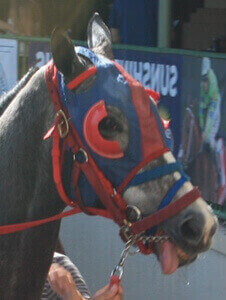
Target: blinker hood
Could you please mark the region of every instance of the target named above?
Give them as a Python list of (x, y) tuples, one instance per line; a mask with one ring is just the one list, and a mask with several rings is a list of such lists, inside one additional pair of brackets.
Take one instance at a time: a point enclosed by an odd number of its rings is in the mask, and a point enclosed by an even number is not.
[[(65, 84), (63, 75), (57, 71), (58, 90), (59, 89), (61, 103), (68, 113), (71, 121), (85, 148), (90, 154), (101, 171), (111, 183), (114, 188), (118, 189), (124, 182), (131, 172), (135, 168), (149, 157), (156, 153), (160, 152), (167, 147), (167, 141), (162, 124), (162, 122), (157, 112), (156, 106), (140, 83), (135, 80), (127, 73), (123, 69), (120, 65), (102, 56), (97, 55), (88, 49), (81, 47), (75, 47), (77, 54), (81, 55), (90, 60), (95, 68), (95, 78), (93, 83), (86, 91), (78, 93), (72, 90)], [(129, 131), (129, 142), (127, 147), (123, 152), (116, 141), (105, 140), (99, 133), (98, 126), (102, 119), (108, 115), (106, 109), (108, 106), (117, 108), (123, 115), (128, 125)], [(77, 181), (83, 205), (87, 207), (92, 207), (96, 206), (97, 200), (97, 196), (84, 174), (81, 171)], [(69, 191), (70, 196), (76, 201), (73, 184), (71, 184)]]

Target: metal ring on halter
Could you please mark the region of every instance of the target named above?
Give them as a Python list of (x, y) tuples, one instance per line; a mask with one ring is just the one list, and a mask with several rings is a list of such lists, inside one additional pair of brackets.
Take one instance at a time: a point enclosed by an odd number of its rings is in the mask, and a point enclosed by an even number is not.
[(60, 136), (61, 138), (65, 138), (68, 134), (69, 130), (69, 124), (66, 116), (63, 110), (60, 109), (60, 110), (56, 112), (58, 113), (56, 113), (55, 118), (61, 118), (59, 123), (57, 124), (57, 128)]
[(123, 235), (125, 238), (127, 243), (129, 240), (131, 240), (132, 236), (131, 232), (130, 234), (129, 226), (125, 225), (123, 225), (120, 229), (120, 231)]
[(128, 255), (129, 254), (131, 256), (133, 256), (140, 253), (140, 249), (136, 249), (135, 251), (129, 251)]
[(73, 156), (73, 160), (81, 164), (84, 163), (88, 162), (88, 155), (86, 151), (82, 148), (81, 148), (77, 151), (79, 152), (74, 153)]

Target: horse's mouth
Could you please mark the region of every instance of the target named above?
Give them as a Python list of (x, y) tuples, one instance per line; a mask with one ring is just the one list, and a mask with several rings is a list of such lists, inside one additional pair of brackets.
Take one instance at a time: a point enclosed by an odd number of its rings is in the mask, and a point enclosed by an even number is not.
[(154, 246), (154, 252), (157, 256), (161, 266), (162, 272), (164, 274), (171, 274), (175, 272), (178, 268), (184, 265), (188, 264), (192, 262), (196, 259), (197, 255), (193, 256), (187, 254), (173, 242), (170, 240), (164, 240), (153, 244), (155, 245)]
[[(153, 241), (152, 248), (154, 253), (157, 257), (160, 263), (162, 272), (164, 274), (171, 274), (175, 272), (178, 268), (191, 263), (197, 258), (197, 253), (195, 254), (188, 254), (185, 252), (167, 235), (165, 233), (163, 230), (159, 230), (156, 236), (160, 237), (160, 239), (156, 239), (156, 241)], [(127, 234), (126, 236), (124, 231), (120, 231), (120, 235), (123, 242), (127, 242), (128, 241), (128, 237)]]

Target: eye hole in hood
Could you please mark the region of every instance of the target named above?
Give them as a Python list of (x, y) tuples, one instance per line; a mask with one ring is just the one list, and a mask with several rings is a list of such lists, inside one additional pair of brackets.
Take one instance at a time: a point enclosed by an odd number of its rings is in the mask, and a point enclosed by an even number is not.
[(124, 155), (120, 147), (118, 142), (113, 138), (119, 133), (123, 131), (123, 126), (117, 120), (114, 116), (108, 115), (105, 105), (104, 101), (100, 99), (100, 101), (96, 103), (90, 108), (86, 114), (83, 125), (83, 132), (87, 143), (92, 150), (99, 155), (111, 159), (117, 159), (123, 157)]

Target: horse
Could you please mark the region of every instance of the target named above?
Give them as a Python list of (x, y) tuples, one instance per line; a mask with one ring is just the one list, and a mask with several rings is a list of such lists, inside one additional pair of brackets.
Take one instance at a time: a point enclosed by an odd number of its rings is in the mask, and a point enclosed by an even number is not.
[[(159, 260), (163, 273), (170, 274), (179, 267), (193, 262), (199, 253), (208, 250), (217, 227), (217, 220), (210, 208), (194, 189), (192, 185), (184, 176), (173, 155), (163, 142), (165, 138), (163, 128), (154, 102), (141, 85), (130, 77), (119, 65), (115, 65), (113, 59), (110, 31), (96, 13), (88, 24), (88, 48), (77, 49), (63, 30), (56, 28), (51, 37), (51, 48), (53, 63), (27, 75), (9, 95), (4, 96), (0, 119), (0, 233), (3, 225), (18, 224), (51, 217), (62, 213), (66, 206), (60, 197), (53, 173), (55, 166), (52, 156), (53, 141), (61, 132), (62, 138), (58, 142), (62, 144), (64, 140), (64, 134), (76, 134), (71, 127), (64, 126), (73, 119), (62, 112), (55, 115), (51, 94), (53, 90), (47, 88), (47, 81), (63, 97), (65, 105), (72, 105), (71, 109), (76, 113), (78, 104), (87, 112), (84, 120), (84, 111), (77, 113), (74, 126), (84, 127), (85, 137), (81, 136), (84, 148), (73, 154), (66, 147), (64, 158), (60, 162), (65, 193), (75, 195), (75, 203), (81, 193), (80, 201), (81, 209), (88, 213), (103, 211), (102, 215), (109, 217), (120, 224), (124, 241), (129, 231), (134, 231), (139, 244), (144, 239), (142, 251), (149, 249), (146, 242), (153, 233), (148, 232), (150, 217), (156, 220), (157, 234), (168, 239), (153, 239), (152, 250)], [(42, 290), (56, 245), (60, 226), (60, 219), (39, 226), (0, 236), (0, 299), (40, 299)], [(172, 186), (174, 191), (170, 198), (171, 203), (167, 207), (177, 206), (179, 198), (190, 205), (184, 203), (176, 214), (169, 211), (167, 217), (164, 208), (159, 210), (161, 219), (155, 213), (170, 189), (172, 193)], [(95, 167), (97, 163), (101, 165), (95, 175), (90, 178), (101, 187), (97, 193), (92, 192), (96, 188), (95, 184), (91, 187), (84, 175), (89, 162)], [(71, 192), (69, 179), (72, 168), (72, 157), (84, 172), (76, 177), (75, 192)], [(54, 82), (44, 76), (50, 65), (56, 71)], [(129, 178), (123, 188), (121, 182), (131, 174), (131, 169), (134, 177)], [(151, 153), (151, 157), (142, 162), (140, 156)], [(149, 173), (153, 168), (157, 174), (151, 180)], [(160, 143), (163, 150), (158, 150), (159, 154), (153, 152)], [(86, 101), (94, 101), (90, 107), (86, 107)], [(111, 187), (121, 185), (121, 191)], [(131, 93), (136, 96), (133, 104), (131, 98)], [(74, 97), (83, 97), (79, 103)], [(95, 181), (101, 173), (101, 181)], [(101, 96), (93, 95), (100, 90)], [(54, 83), (61, 85), (60, 91)], [(168, 169), (168, 165), (176, 168)], [(123, 209), (119, 210), (119, 202)], [(111, 207), (110, 213), (105, 211)], [(57, 128), (51, 126), (57, 123)]]
[(191, 107), (187, 107), (183, 124), (182, 129), (182, 137), (181, 148), (178, 157), (184, 166), (188, 175), (190, 176), (193, 184), (198, 185), (202, 193), (203, 197), (206, 201), (213, 202), (217, 202), (217, 176), (216, 163), (210, 149), (204, 146), (202, 135), (197, 123)]

